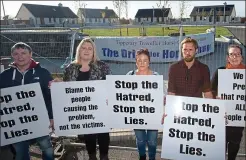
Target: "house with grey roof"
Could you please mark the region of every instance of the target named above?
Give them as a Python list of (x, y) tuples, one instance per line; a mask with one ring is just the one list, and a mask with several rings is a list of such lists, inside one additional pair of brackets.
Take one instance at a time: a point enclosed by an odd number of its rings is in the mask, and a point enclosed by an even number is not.
[(77, 14), (77, 15), (79, 18), (78, 22), (81, 24), (90, 25), (103, 25), (118, 24), (119, 22), (118, 16), (114, 11), (113, 9), (108, 9), (108, 7), (107, 7), (104, 9), (85, 8), (79, 8)]
[(234, 21), (236, 17), (236, 13), (235, 6), (233, 5), (217, 5), (213, 6), (195, 6), (190, 14), (191, 22), (210, 23), (221, 23), (226, 22), (224, 23), (229, 23)]
[(144, 22), (155, 23), (167, 23), (171, 18), (172, 20), (173, 16), (170, 8), (152, 8), (150, 9), (138, 9), (138, 10), (135, 16), (135, 22), (140, 23)]
[(36, 4), (31, 4), (23, 3), (20, 8), (15, 18), (18, 20), (30, 20), (30, 25), (37, 26), (37, 27), (46, 26), (62, 26), (66, 25), (66, 26), (78, 24), (78, 16), (74, 13), (72, 11), (69, 7), (65, 7), (60, 3), (57, 5), (59, 6), (40, 5)]

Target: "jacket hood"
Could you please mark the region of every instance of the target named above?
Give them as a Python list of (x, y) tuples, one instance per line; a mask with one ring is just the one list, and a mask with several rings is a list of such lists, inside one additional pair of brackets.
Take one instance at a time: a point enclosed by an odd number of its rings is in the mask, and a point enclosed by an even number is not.
[[(36, 69), (39, 65), (40, 67), (39, 62), (34, 61), (36, 60), (31, 59), (31, 62), (28, 69), (27, 68), (26, 72), (30, 70), (32, 70), (32, 74), (35, 74), (35, 67)], [(13, 61), (9, 66), (13, 68), (14, 69), (13, 72), (12, 76), (12, 80), (15, 80), (16, 76), (16, 72), (19, 72), (16, 70), (18, 70), (17, 66)], [(22, 86), (24, 83), (24, 79), (22, 79)]]
[[(39, 65), (39, 62), (34, 61), (36, 60), (31, 59), (31, 62), (29, 68), (27, 70), (35, 68)], [(17, 66), (15, 62), (13, 62), (9, 64), (10, 67), (17, 68)]]

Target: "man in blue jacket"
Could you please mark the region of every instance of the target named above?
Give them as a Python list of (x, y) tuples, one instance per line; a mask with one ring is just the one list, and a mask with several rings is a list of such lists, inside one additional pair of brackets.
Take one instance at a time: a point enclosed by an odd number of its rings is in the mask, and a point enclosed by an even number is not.
[[(41, 67), (39, 63), (34, 61), (32, 58), (32, 50), (30, 46), (24, 43), (20, 42), (14, 45), (11, 49), (11, 54), (14, 60), (14, 62), (10, 64), (10, 68), (3, 71), (0, 75), (0, 88), (6, 88), (10, 87), (17, 86), (39, 82), (41, 87), (48, 114), (50, 121), (50, 128), (54, 130), (53, 126), (54, 126), (52, 110), (51, 101), (51, 96), (49, 86), (50, 82), (53, 80), (51, 75), (47, 69)], [(29, 150), (29, 146), (32, 141), (34, 141), (38, 143), (41, 150), (42, 150), (42, 154), (43, 160), (54, 160), (54, 153), (49, 134), (46, 136), (37, 138), (13, 144), (12, 145), (15, 150), (15, 154), (16, 160), (30, 160)]]

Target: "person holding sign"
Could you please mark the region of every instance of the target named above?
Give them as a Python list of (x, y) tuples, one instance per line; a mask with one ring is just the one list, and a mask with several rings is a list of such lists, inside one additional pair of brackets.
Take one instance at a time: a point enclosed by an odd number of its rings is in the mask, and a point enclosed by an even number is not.
[[(84, 38), (77, 47), (75, 59), (71, 64), (66, 67), (64, 74), (63, 81), (78, 81), (99, 80), (106, 80), (106, 75), (110, 75), (111, 71), (109, 67), (105, 62), (99, 61), (97, 57), (95, 43), (89, 38)], [(85, 140), (86, 148), (88, 152), (90, 160), (96, 160), (96, 140), (98, 140), (100, 153), (100, 159), (103, 160), (108, 160), (108, 156), (109, 144), (110, 140), (109, 133), (100, 133), (96, 134), (92, 134), (84, 135)], [(82, 139), (82, 135), (79, 135), (79, 138)]]
[[(146, 142), (148, 146), (148, 150), (149, 158), (151, 160), (155, 160), (157, 144), (158, 130), (143, 130), (135, 129), (136, 141), (140, 158), (140, 160), (146, 160)], [(147, 49), (139, 49), (141, 50), (137, 51), (136, 58), (136, 62), (137, 70), (133, 70), (128, 72), (127, 75), (159, 75), (158, 73), (151, 70), (149, 66), (150, 62), (150, 57), (149, 53)]]
[[(207, 65), (202, 63), (195, 58), (196, 54), (198, 50), (198, 44), (196, 40), (189, 37), (186, 37), (181, 43), (181, 47), (182, 55), (183, 59), (170, 66), (169, 70), (168, 89), (168, 95), (186, 96), (189, 97), (198, 97), (213, 98), (210, 85), (210, 73), (209, 69)], [(164, 123), (164, 119), (165, 115), (163, 115), (162, 121), (162, 125)]]
[[(234, 44), (229, 46), (227, 52), (227, 62), (226, 66), (220, 67), (217, 69), (213, 76), (211, 83), (212, 91), (214, 99), (215, 98), (219, 98), (218, 95), (218, 70), (221, 69), (246, 69), (246, 67), (243, 63), (242, 48), (238, 45), (237, 45)], [(240, 148), (240, 145), (243, 134), (244, 127), (238, 127), (226, 126), (226, 151), (228, 148), (228, 160), (235, 160), (237, 156), (237, 154)]]
[[(52, 76), (47, 69), (41, 67), (40, 64), (32, 59), (32, 50), (30, 46), (24, 43), (20, 42), (14, 45), (11, 49), (11, 54), (14, 60), (14, 62), (10, 64), (11, 67), (3, 71), (0, 75), (0, 89), (17, 86), (34, 83), (40, 83), (41, 88), (50, 121), (50, 128), (54, 129), (53, 126), (53, 117), (50, 92), (49, 88), (49, 84), (52, 80)], [(54, 160), (54, 153), (49, 134), (47, 136), (35, 138), (35, 139), (24, 141), (18, 143), (12, 144), (15, 150), (16, 154), (15, 160), (30, 160), (29, 150), (29, 146), (32, 141), (36, 141), (39, 145), (41, 150), (42, 150), (42, 154), (43, 160)], [(21, 134), (19, 132), (15, 134)]]

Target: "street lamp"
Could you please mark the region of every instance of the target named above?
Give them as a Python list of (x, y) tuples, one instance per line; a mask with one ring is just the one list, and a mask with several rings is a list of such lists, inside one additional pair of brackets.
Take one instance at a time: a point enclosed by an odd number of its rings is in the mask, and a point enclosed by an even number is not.
[(154, 6), (152, 6), (153, 8), (153, 18), (152, 23), (154, 23), (154, 15), (155, 11), (154, 10)]
[(226, 21), (225, 8), (227, 4), (226, 2), (222, 3), (224, 4), (224, 24)]

